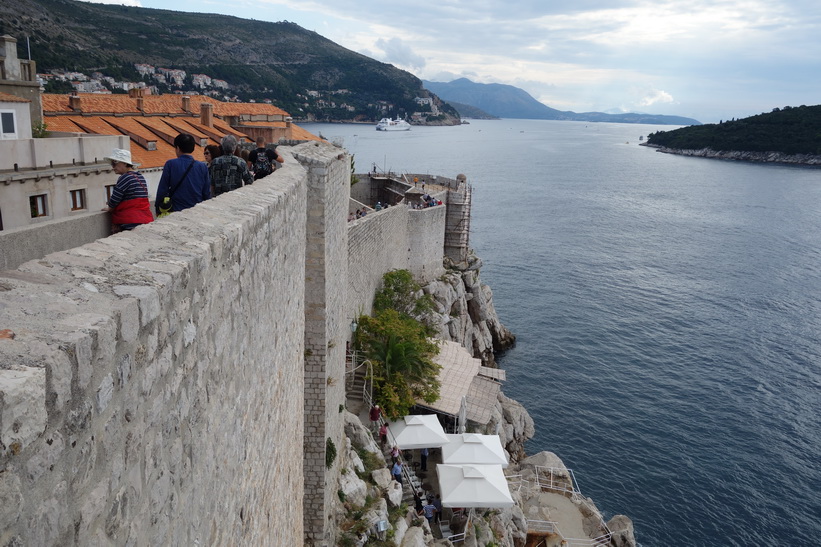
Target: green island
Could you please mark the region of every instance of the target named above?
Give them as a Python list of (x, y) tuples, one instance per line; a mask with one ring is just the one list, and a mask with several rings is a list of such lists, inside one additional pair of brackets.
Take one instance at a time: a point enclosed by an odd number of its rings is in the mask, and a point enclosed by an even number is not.
[(646, 145), (651, 146), (679, 150), (695, 150), (708, 149), (720, 151), (755, 152), (759, 153), (776, 152), (788, 155), (821, 155), (821, 105), (811, 106), (776, 108), (771, 112), (736, 120), (721, 121), (717, 124), (694, 125), (667, 131), (659, 131), (648, 135)]

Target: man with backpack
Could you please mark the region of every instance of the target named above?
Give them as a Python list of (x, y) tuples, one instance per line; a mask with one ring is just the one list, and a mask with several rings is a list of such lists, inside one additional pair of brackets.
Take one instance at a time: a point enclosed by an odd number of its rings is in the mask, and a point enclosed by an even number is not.
[(276, 162), (283, 163), (283, 159), (276, 151), (275, 145), (272, 149), (266, 148), (266, 140), (262, 137), (257, 137), (256, 142), (257, 148), (250, 153), (249, 157), (249, 161), (253, 167), (254, 175), (254, 180), (258, 180), (272, 173), (276, 168)]
[(170, 212), (180, 211), (191, 207), (211, 197), (211, 192), (208, 171), (206, 163), (195, 160), (192, 155), (196, 144), (195, 138), (189, 134), (181, 133), (173, 141), (177, 158), (166, 161), (159, 183), (156, 196), (155, 207), (158, 216), (164, 216)]

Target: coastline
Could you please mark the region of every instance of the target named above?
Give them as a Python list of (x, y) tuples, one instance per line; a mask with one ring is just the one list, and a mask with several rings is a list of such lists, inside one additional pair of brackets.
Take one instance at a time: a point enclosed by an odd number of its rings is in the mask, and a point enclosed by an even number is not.
[[(497, 434), (510, 462), (506, 473), (512, 481), (511, 493), (515, 502), (511, 508), (478, 510), (470, 526), (473, 544), (523, 545), (535, 536), (559, 545), (560, 539), (573, 538), (569, 544), (627, 547), (636, 547), (632, 519), (619, 513), (606, 521), (592, 499), (582, 495), (575, 483), (575, 478), (557, 454), (546, 450), (528, 455), (524, 444), (536, 434), (534, 421), (523, 404), (507, 396), (501, 388), (490, 421), (483, 426), (475, 423), (476, 432), (490, 435)], [(370, 534), (367, 529), (383, 519), (390, 522), (390, 538), (395, 545), (438, 545), (448, 537), (440, 536), (410, 508), (402, 515), (403, 489), (389, 479), (386, 453), (374, 441), (368, 428), (367, 409), (354, 403), (350, 414), (346, 415), (345, 431), (350, 443), (344, 455), (339, 478), (340, 502), (335, 512), (340, 544), (352, 541), (352, 537), (341, 537), (355, 528), (354, 522), (365, 522), (368, 526), (361, 526), (356, 544), (367, 544)], [(459, 342), (487, 367), (498, 368), (494, 356), (515, 345), (515, 335), (502, 324), (494, 307), (492, 289), (480, 279), (481, 259), (471, 252), (466, 264), (456, 265), (446, 259), (447, 274), (421, 288), (435, 299), (436, 311), (427, 316), (438, 332), (437, 339)], [(363, 461), (371, 458), (365, 452), (372, 454), (383, 468), (366, 471)], [(550, 487), (545, 484), (545, 472), (551, 473)], [(377, 505), (367, 504), (367, 499), (378, 500)], [(357, 519), (357, 508), (365, 514)], [(549, 532), (538, 527), (548, 526)], [(563, 485), (557, 487), (554, 479)]]
[(821, 166), (821, 155), (797, 154), (792, 155), (779, 152), (723, 151), (709, 148), (695, 149), (682, 149), (670, 148), (644, 142), (638, 145), (656, 149), (658, 152), (691, 157), (697, 157), (735, 161), (742, 161), (754, 163), (778, 163), (811, 167), (816, 166)]

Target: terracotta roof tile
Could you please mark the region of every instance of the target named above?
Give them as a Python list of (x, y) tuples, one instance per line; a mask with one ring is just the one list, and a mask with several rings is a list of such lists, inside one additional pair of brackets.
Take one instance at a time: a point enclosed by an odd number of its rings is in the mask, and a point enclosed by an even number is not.
[(87, 132), (75, 124), (70, 116), (52, 116), (45, 119), (47, 129), (50, 131), (78, 133), (83, 133)]
[(31, 101), (27, 99), (15, 96), (4, 92), (0, 92), (0, 102), (23, 102), (30, 103)]
[[(254, 140), (240, 128), (233, 128), (218, 116), (237, 116), (243, 114), (288, 115), (285, 111), (265, 103), (226, 103), (204, 96), (190, 96), (190, 114), (182, 110), (182, 95), (145, 96), (143, 101), (144, 113), (137, 110), (137, 100), (126, 95), (112, 95), (80, 94), (82, 114), (74, 114), (69, 107), (69, 95), (42, 94), (43, 109), (48, 129), (55, 131), (72, 132), (82, 132), (107, 135), (132, 134), (131, 151), (135, 162), (140, 163), (143, 168), (162, 167), (167, 160), (175, 157), (174, 147), (170, 142), (179, 132), (189, 132), (200, 140), (207, 139), (208, 144), (218, 144), (223, 135), (230, 134), (249, 142)], [(200, 107), (204, 103), (214, 104), (213, 128), (201, 125), (199, 115)], [(295, 140), (321, 140), (314, 135), (296, 125), (292, 125), (291, 138)], [(285, 127), (285, 122), (260, 122), (255, 126)], [(203, 160), (203, 150), (199, 142), (193, 154), (196, 159)], [(146, 140), (156, 142), (156, 150), (145, 149)], [(170, 114), (165, 116), (155, 114)]]

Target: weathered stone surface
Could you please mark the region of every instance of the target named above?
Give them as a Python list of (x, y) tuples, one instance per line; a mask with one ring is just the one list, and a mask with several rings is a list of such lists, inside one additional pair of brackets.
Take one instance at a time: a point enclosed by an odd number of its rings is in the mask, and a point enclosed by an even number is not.
[(377, 485), (384, 490), (387, 490), (391, 485), (391, 483), (395, 483), (389, 469), (385, 468), (379, 468), (381, 469), (374, 470), (371, 475)]
[(616, 515), (607, 522), (608, 527), (613, 534), (611, 538), (611, 545), (614, 547), (636, 547), (637, 544), (634, 535), (634, 527), (631, 519), (624, 515)]
[(29, 445), (45, 431), (47, 420), (45, 403), (46, 387), (46, 370), (41, 368), (18, 367), (14, 369), (0, 370), (0, 450), (0, 454), (16, 454)]
[(345, 496), (346, 501), (348, 501), (357, 506), (361, 506), (365, 503), (367, 492), (367, 484), (362, 480), (353, 472), (348, 472), (341, 475), (339, 479), (339, 488)]
[(426, 547), (426, 534), (422, 527), (411, 527), (406, 532), (401, 543), (401, 547)]
[(386, 498), (389, 503), (391, 507), (398, 507), (402, 501), (403, 493), (401, 485), (395, 481), (392, 481), (392, 484), (389, 485), (386, 491)]

